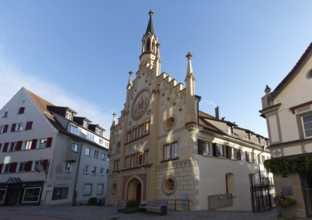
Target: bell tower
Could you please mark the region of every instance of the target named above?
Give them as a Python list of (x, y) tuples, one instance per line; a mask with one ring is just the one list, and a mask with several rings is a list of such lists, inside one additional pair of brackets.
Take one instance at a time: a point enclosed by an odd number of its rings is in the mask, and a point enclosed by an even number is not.
[[(143, 35), (142, 42), (142, 53), (140, 57), (140, 65), (144, 65), (147, 68), (151, 70), (153, 69), (155, 65), (160, 63), (160, 56), (159, 49), (160, 45), (158, 42), (157, 36), (155, 34), (153, 22), (152, 18), (154, 13), (151, 9), (149, 12), (149, 16), (150, 16), (147, 28), (145, 34)], [(157, 76), (160, 73), (156, 73)]]

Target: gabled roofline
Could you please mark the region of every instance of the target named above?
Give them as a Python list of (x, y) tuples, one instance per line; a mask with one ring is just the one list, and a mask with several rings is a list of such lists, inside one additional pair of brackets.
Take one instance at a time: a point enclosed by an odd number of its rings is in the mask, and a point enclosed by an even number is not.
[(287, 75), (279, 84), (272, 93), (272, 99), (275, 99), (283, 90), (293, 79), (299, 72), (301, 68), (305, 65), (308, 60), (312, 55), (312, 41), (306, 50), (293, 68)]

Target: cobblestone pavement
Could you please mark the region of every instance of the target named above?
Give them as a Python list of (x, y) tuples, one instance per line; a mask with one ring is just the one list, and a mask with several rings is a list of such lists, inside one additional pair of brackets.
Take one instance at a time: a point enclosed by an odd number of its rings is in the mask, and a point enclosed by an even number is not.
[(193, 211), (189, 212), (181, 211), (171, 211), (169, 210), (167, 215), (163, 216), (156, 213), (150, 213), (144, 212), (140, 213), (126, 214), (117, 212), (115, 208), (107, 206), (102, 207), (92, 206), (43, 206), (21, 207), (15, 206), (17, 207), (0, 207), (0, 220), (55, 220), (59, 219), (68, 220), (139, 220), (150, 219), (173, 220), (203, 219), (220, 220), (282, 220), (277, 217), (277, 210), (273, 209), (265, 212), (256, 213), (248, 212), (234, 212), (212, 211)]

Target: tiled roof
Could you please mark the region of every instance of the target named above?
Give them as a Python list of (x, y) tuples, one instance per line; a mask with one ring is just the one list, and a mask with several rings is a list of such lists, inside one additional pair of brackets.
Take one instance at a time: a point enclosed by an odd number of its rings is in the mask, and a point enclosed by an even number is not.
[(54, 127), (60, 131), (65, 132), (66, 130), (62, 127), (51, 113), (48, 108), (54, 105), (48, 101), (42, 98), (30, 91), (26, 89), (25, 89), (28, 94), (33, 100), (38, 107), (43, 113)]

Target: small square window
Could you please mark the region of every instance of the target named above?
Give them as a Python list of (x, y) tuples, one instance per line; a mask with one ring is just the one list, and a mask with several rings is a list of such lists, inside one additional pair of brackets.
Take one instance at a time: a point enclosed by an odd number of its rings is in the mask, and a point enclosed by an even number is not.
[(71, 172), (72, 170), (72, 164), (70, 163), (66, 163), (65, 166), (65, 171), (67, 172)]
[(78, 152), (78, 144), (76, 143), (72, 143), (71, 151), (74, 152)]
[(88, 173), (89, 166), (88, 165), (84, 165), (83, 169), (83, 173)]
[(19, 114), (24, 114), (25, 110), (25, 107), (20, 107), (18, 113)]
[(87, 156), (91, 156), (91, 149), (87, 147), (86, 149), (85, 147), (85, 155)]

